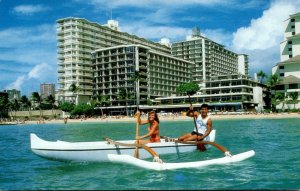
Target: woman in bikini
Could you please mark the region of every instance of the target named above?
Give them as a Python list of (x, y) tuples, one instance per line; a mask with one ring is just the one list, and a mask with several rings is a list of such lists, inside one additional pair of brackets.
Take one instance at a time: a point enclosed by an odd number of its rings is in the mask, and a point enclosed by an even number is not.
[[(137, 136), (136, 139), (140, 141), (138, 142), (141, 144), (145, 144), (151, 142), (160, 142), (159, 129), (159, 119), (156, 112), (154, 111), (150, 111), (148, 114), (148, 119), (146, 120), (141, 120), (140, 116), (140, 112), (138, 110), (135, 115), (138, 119), (138, 123), (142, 125), (147, 124), (151, 125), (148, 128), (148, 133), (142, 136)], [(145, 138), (147, 137), (151, 137), (150, 138), (149, 140), (140, 140)]]

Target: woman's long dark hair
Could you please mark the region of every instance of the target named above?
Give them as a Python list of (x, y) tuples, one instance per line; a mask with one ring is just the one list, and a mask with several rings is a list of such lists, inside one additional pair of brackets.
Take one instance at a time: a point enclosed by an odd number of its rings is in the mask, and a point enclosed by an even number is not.
[(150, 111), (149, 113), (148, 111), (148, 116), (152, 114), (156, 115), (155, 116), (155, 120), (159, 123), (159, 119), (157, 113), (154, 111)]

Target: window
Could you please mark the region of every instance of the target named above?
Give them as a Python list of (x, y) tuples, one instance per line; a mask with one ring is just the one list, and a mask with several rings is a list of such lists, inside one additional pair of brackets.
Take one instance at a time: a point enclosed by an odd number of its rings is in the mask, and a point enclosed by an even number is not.
[(292, 58), (292, 55), (289, 55), (289, 58)]
[(288, 41), (288, 44), (292, 44), (292, 41)]
[(277, 85), (276, 88), (276, 90), (284, 90), (284, 85)]
[(283, 77), (284, 77), (284, 73), (280, 73), (280, 76)]
[(293, 26), (292, 24), (291, 29), (295, 28), (294, 24)]
[(279, 66), (279, 69), (284, 69), (284, 66)]
[(288, 48), (288, 51), (292, 51), (292, 48)]
[(289, 89), (298, 89), (298, 84), (289, 84)]
[(291, 22), (295, 22), (295, 21), (294, 17), (292, 20), (291, 18)]
[(292, 32), (292, 35), (295, 35), (295, 32)]

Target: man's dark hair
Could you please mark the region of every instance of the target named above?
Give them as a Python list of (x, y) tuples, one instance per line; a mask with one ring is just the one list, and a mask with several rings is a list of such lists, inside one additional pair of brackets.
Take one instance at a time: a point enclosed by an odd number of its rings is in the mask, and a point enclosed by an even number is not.
[(204, 104), (201, 105), (200, 109), (205, 108), (209, 109), (209, 105), (204, 103)]

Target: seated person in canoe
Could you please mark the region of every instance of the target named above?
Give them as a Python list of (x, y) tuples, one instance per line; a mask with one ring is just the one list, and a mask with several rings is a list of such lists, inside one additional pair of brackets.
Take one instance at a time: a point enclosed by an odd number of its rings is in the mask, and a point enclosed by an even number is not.
[[(151, 125), (148, 128), (148, 133), (142, 136), (137, 136), (136, 139), (140, 141), (138, 142), (141, 144), (145, 144), (151, 142), (160, 142), (159, 129), (159, 119), (156, 112), (154, 111), (150, 111), (148, 114), (148, 119), (146, 120), (141, 120), (140, 116), (140, 112), (138, 110), (135, 115), (136, 115), (138, 123), (138, 124), (145, 125), (143, 124), (147, 124)], [(140, 140), (145, 138), (147, 137), (151, 137), (150, 138), (149, 140)]]
[(197, 129), (194, 125), (194, 130), (190, 133), (185, 134), (179, 137), (178, 140), (183, 141), (200, 141), (204, 139), (205, 137), (209, 135), (212, 129), (212, 120), (208, 115), (208, 108), (209, 108), (208, 104), (202, 104), (200, 108), (201, 115), (199, 112), (195, 111), (194, 111), (192, 106), (190, 106), (189, 110), (186, 115), (190, 117), (192, 117), (196, 119), (196, 121)]

